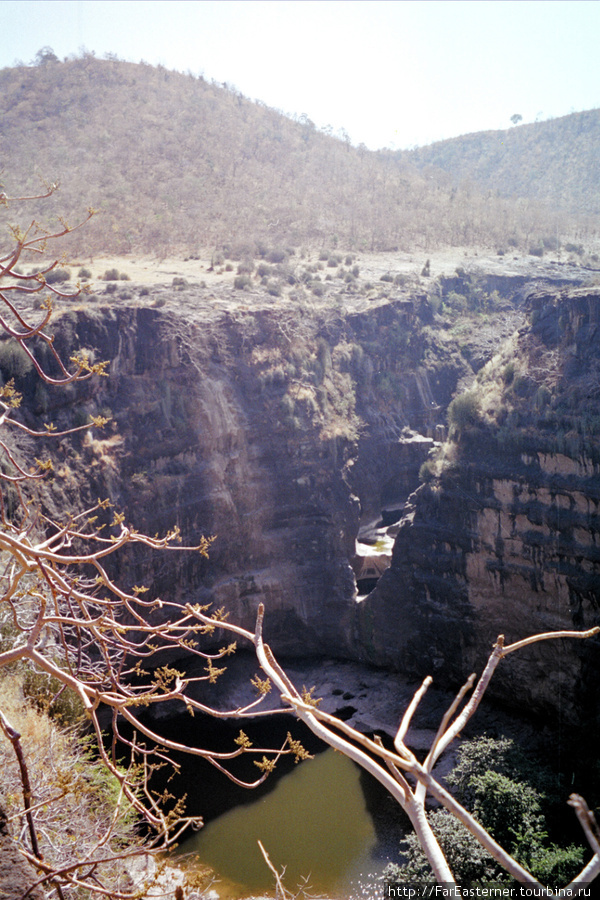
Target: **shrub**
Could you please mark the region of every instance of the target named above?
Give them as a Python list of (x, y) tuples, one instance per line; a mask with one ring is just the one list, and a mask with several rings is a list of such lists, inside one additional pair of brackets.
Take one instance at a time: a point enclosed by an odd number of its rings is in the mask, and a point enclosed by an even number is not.
[(542, 258), (544, 254), (544, 249), (543, 244), (539, 246), (531, 246), (528, 251), (529, 255), (531, 255)]
[(272, 279), (267, 282), (266, 288), (269, 295), (277, 297), (281, 296), (282, 290), (280, 282), (276, 280)]
[(516, 366), (515, 362), (511, 360), (505, 366), (502, 374), (503, 380), (506, 385), (510, 385), (514, 378), (516, 370)]
[(285, 249), (281, 248), (273, 248), (267, 252), (266, 257), (267, 261), (274, 263), (281, 263), (287, 260), (287, 253)]
[(434, 461), (430, 460), (426, 460), (421, 464), (419, 471), (419, 480), (424, 483), (427, 483), (434, 479), (436, 474), (435, 470), (436, 468)]
[(455, 397), (448, 407), (448, 422), (451, 429), (456, 432), (460, 432), (470, 427), (475, 427), (481, 423), (481, 412), (480, 401), (474, 391), (468, 391), (456, 397)]
[(120, 278), (118, 270), (115, 268), (109, 269), (105, 271), (104, 275), (102, 276), (102, 280), (109, 281), (118, 281)]
[(12, 341), (4, 341), (0, 342), (0, 368), (7, 380), (14, 377), (21, 378), (28, 374), (32, 370), (33, 365), (30, 359), (23, 349), (17, 344)]
[[(452, 871), (459, 882), (466, 888), (475, 883), (501, 882), (506, 880), (505, 874), (501, 868), (462, 824), (445, 810), (436, 810), (427, 816)], [(383, 874), (388, 881), (409, 882), (417, 882), (434, 885), (436, 881), (415, 834), (411, 832), (402, 843), (402, 852), (406, 861), (403, 865), (389, 864)]]
[(556, 236), (546, 236), (542, 238), (542, 244), (545, 250), (556, 251), (560, 249), (560, 245), (558, 240)]
[(234, 278), (234, 288), (238, 290), (243, 290), (251, 285), (251, 279), (248, 275), (244, 274), (245, 275), (239, 275)]
[[(569, 882), (582, 867), (584, 848), (574, 845), (564, 848), (548, 843), (547, 827), (543, 811), (548, 799), (541, 787), (555, 783), (556, 779), (549, 770), (535, 767), (512, 740), (482, 737), (463, 743), (459, 751), (457, 764), (445, 780), (454, 788), (458, 798), (492, 836), (543, 883), (564, 884)], [(446, 809), (427, 814), (430, 824), (438, 839), (457, 881), (466, 886), (476, 883), (508, 882), (508, 876), (467, 830)], [(384, 875), (390, 880), (436, 883), (415, 834), (410, 834), (404, 842), (405, 864), (388, 866)]]
[(388, 272), (389, 273), (385, 273), (380, 277), (380, 281), (389, 283), (393, 283), (394, 281), (394, 276), (393, 276)]
[(532, 378), (527, 375), (518, 375), (513, 379), (512, 388), (515, 394), (516, 395), (522, 398), (527, 398), (532, 394), (536, 387), (535, 383)]
[(47, 284), (59, 284), (70, 280), (71, 274), (69, 270), (62, 268), (56, 268), (46, 273), (45, 278)]
[(78, 278), (83, 279), (91, 279), (92, 277), (92, 271), (85, 267), (81, 267), (83, 268), (80, 268), (77, 274), (78, 274)]

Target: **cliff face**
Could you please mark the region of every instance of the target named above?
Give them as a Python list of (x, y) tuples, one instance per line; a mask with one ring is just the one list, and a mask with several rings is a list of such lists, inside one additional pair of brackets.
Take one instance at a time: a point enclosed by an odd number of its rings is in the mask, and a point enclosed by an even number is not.
[[(433, 669), (443, 678), (459, 681), (482, 666), (499, 633), (510, 643), (539, 631), (588, 628), (600, 623), (600, 550), (599, 543), (600, 463), (598, 433), (598, 384), (600, 291), (592, 289), (537, 291), (529, 296), (530, 324), (521, 330), (508, 363), (506, 355), (490, 365), (477, 385), (485, 412), (486, 395), (490, 409), (478, 424), (458, 437), (453, 462), (413, 494), (397, 535), (391, 567), (360, 607), (359, 641), (370, 661), (426, 674)], [(540, 712), (559, 709), (566, 721), (576, 720), (584, 708), (596, 716), (598, 703), (593, 696), (600, 666), (598, 641), (547, 641), (505, 659), (491, 685), (498, 697)], [(501, 393), (493, 393), (494, 380), (500, 381)], [(518, 359), (519, 375), (511, 368)]]
[(184, 554), (157, 555), (124, 553), (114, 565), (123, 584), (147, 584), (155, 595), (227, 607), (232, 620), (252, 629), (259, 602), (266, 604), (266, 635), (280, 653), (354, 656), (355, 579), (351, 566), (363, 500), (365, 511), (376, 517), (387, 501), (402, 502), (418, 484), (418, 470), (432, 444), (405, 431), (412, 424), (426, 425), (431, 415), (432, 389), (449, 396), (466, 367), (452, 342), (434, 355), (441, 368), (423, 366), (424, 353), (431, 342), (417, 313), (424, 298), (417, 296), (346, 316), (328, 310), (310, 318), (288, 308), (204, 314), (138, 307), (67, 311), (56, 322), (56, 347), (67, 357), (75, 346), (90, 348), (97, 358), (110, 359), (110, 378), (81, 384), (77, 391), (35, 394), (36, 413), (60, 426), (71, 424), (85, 413), (112, 415), (111, 425), (80, 440), (66, 441), (45, 501), (55, 511), (106, 495), (136, 528), (155, 535), (178, 525), (185, 544), (195, 543), (201, 535), (217, 535), (208, 561)]
[[(64, 442), (44, 501), (54, 513), (107, 495), (135, 527), (154, 534), (179, 526), (185, 544), (216, 534), (209, 561), (184, 554), (123, 553), (114, 565), (123, 585), (147, 584), (154, 595), (227, 607), (232, 621), (252, 629), (259, 602), (266, 604), (266, 636), (279, 654), (344, 657), (457, 682), (482, 665), (500, 632), (511, 642), (543, 629), (586, 628), (597, 622), (600, 592), (598, 406), (598, 294), (588, 289), (534, 292), (529, 298), (529, 322), (506, 344), (508, 309), (487, 324), (485, 346), (478, 334), (464, 347), (464, 333), (438, 327), (422, 294), (345, 313), (339, 307), (305, 311), (286, 305), (230, 310), (193, 303), (171, 309), (125, 306), (66, 311), (57, 321), (55, 345), (64, 355), (81, 346), (110, 361), (110, 377), (54, 393), (25, 382), (36, 418), (69, 426), (84, 413), (113, 415), (107, 431)], [(548, 642), (504, 661), (493, 686), (500, 697), (541, 711), (561, 706), (575, 713), (598, 667), (596, 642)], [(351, 564), (360, 525), (376, 521), (387, 508), (391, 521), (400, 516), (391, 565), (368, 598), (359, 598)], [(481, 421), (454, 441), (438, 476), (419, 487), (419, 468), (444, 434), (445, 409), (460, 385), (474, 378), (484, 406)]]

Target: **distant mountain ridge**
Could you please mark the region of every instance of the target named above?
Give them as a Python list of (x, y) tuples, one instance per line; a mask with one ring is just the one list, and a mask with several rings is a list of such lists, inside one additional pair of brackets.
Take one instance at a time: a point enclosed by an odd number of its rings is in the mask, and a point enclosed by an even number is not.
[(421, 170), (432, 166), (451, 178), (453, 184), (469, 181), (480, 189), (496, 191), (504, 197), (545, 201), (574, 213), (596, 215), (600, 214), (600, 109), (593, 109), (537, 123), (518, 125), (507, 130), (479, 132), (443, 141), (402, 154), (403, 158)]
[(143, 63), (137, 64), (87, 55), (61, 62), (47, 55), (39, 65), (0, 69), (0, 168), (9, 196), (39, 191), (40, 177), (62, 183), (51, 205), (72, 224), (92, 205), (99, 213), (85, 230), (71, 235), (71, 252), (90, 254), (117, 253), (193, 254), (201, 249), (231, 247), (239, 257), (262, 252), (265, 247), (318, 247), (361, 250), (432, 249), (442, 246), (526, 247), (555, 234), (592, 233), (599, 204), (598, 165), (592, 150), (597, 145), (598, 111), (502, 132), (470, 135), (407, 153), (372, 152), (318, 130), (306, 116), (293, 120), (222, 85)]

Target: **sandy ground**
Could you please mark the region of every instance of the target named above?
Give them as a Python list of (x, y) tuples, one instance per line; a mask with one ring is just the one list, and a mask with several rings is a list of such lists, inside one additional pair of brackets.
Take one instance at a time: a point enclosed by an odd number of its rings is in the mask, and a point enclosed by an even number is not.
[[(107, 270), (115, 268), (121, 273), (128, 275), (131, 281), (142, 285), (171, 284), (175, 277), (183, 277), (191, 284), (204, 282), (207, 287), (219, 284), (232, 283), (237, 273), (237, 262), (226, 261), (232, 266), (232, 271), (225, 271), (224, 265), (211, 270), (210, 254), (206, 254), (206, 258), (195, 260), (174, 257), (160, 260), (151, 257), (123, 256), (97, 257), (92, 261), (74, 260), (70, 263), (76, 271), (82, 265), (92, 272), (92, 281), (99, 281)], [(411, 253), (364, 253), (352, 254), (355, 264), (359, 266), (361, 279), (379, 279), (381, 275), (390, 272), (394, 274), (420, 275), (426, 260), (430, 260), (431, 277), (453, 274), (458, 266), (489, 261), (490, 266), (502, 265), (502, 261), (489, 250), (463, 250), (458, 247), (429, 253), (422, 251)], [(318, 261), (318, 252), (304, 259), (293, 257), (290, 263), (298, 265), (308, 265)], [(546, 259), (552, 258), (548, 253)]]

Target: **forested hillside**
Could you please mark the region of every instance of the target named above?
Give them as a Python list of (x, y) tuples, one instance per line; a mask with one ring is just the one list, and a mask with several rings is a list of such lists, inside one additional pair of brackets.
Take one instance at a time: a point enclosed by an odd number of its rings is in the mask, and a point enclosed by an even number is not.
[[(456, 158), (456, 179), (423, 168), (426, 150), (410, 155), (352, 147), (348, 139), (318, 130), (306, 116), (293, 120), (222, 85), (150, 65), (96, 58), (90, 54), (60, 62), (52, 53), (39, 53), (38, 64), (0, 70), (0, 155), (7, 194), (37, 193), (40, 178), (62, 184), (53, 202), (55, 210), (75, 222), (89, 205), (100, 211), (89, 228), (72, 236), (71, 249), (92, 254), (103, 252), (192, 253), (233, 243), (254, 252), (263, 243), (273, 246), (330, 246), (357, 250), (430, 249), (446, 245), (526, 248), (551, 236), (594, 231), (595, 222), (568, 209), (557, 211), (553, 196), (539, 195), (554, 202), (551, 208), (536, 200), (527, 167), (504, 158), (502, 178), (513, 187), (501, 190), (517, 200), (498, 197), (496, 181), (482, 171), (478, 190), (461, 173), (473, 170), (473, 136), (450, 143)], [(570, 176), (589, 200), (585, 212), (596, 209), (595, 162), (587, 151), (576, 155), (577, 132), (572, 129), (563, 152), (571, 161)], [(545, 134), (559, 123), (544, 123), (512, 131), (504, 146), (518, 148), (512, 137), (519, 134)], [(545, 136), (535, 153), (543, 158), (553, 141)], [(490, 171), (495, 165), (492, 155), (487, 154)]]
[(445, 175), (455, 185), (469, 181), (476, 188), (493, 191), (504, 197), (537, 202), (549, 202), (562, 211), (575, 214), (583, 224), (586, 215), (597, 216), (600, 212), (600, 162), (598, 158), (598, 147), (600, 143), (600, 108), (537, 123), (520, 125), (504, 131), (479, 132), (440, 142), (400, 155), (399, 159), (409, 161), (421, 170), (434, 166), (438, 177)]

